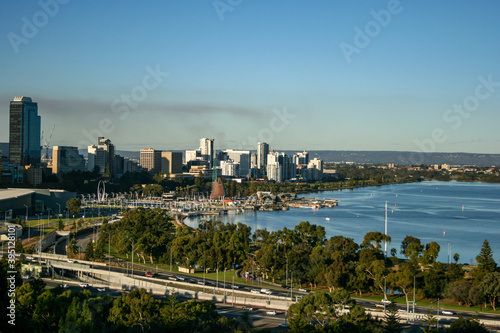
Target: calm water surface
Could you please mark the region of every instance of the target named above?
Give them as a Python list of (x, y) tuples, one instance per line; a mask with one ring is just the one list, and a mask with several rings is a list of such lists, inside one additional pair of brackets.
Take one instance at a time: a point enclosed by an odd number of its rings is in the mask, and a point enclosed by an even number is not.
[[(493, 251), (494, 257), (498, 263), (500, 256), (500, 184), (448, 182), (429, 181), (418, 183), (392, 185), (377, 187), (368, 187), (349, 190), (320, 192), (301, 195), (307, 197), (339, 199), (339, 207), (317, 209), (291, 209), (287, 211), (265, 212), (246, 212), (240, 215), (232, 214), (216, 218), (226, 223), (236, 223), (241, 222), (251, 226), (253, 230), (266, 228), (271, 231), (282, 229), (283, 227), (292, 228), (302, 221), (308, 221), (313, 224), (325, 226), (327, 238), (337, 235), (353, 238), (358, 244), (362, 242), (364, 235), (370, 231), (384, 232), (385, 201), (388, 206), (388, 234), (392, 237), (392, 241), (388, 246), (388, 251), (394, 247), (399, 253), (401, 242), (406, 235), (417, 237), (425, 244), (435, 240), (441, 247), (439, 261), (448, 262), (450, 253), (451, 261), (455, 252), (460, 255), (459, 263), (471, 263), (479, 253), (484, 240), (488, 239)], [(187, 225), (197, 227), (200, 218), (185, 219)]]

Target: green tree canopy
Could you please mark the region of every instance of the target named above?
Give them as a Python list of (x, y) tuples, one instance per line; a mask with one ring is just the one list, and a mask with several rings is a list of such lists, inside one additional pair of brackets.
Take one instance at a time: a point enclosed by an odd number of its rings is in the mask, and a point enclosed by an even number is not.
[(80, 212), (81, 210), (81, 200), (77, 198), (72, 198), (66, 202), (66, 206), (68, 210), (71, 214), (76, 214)]

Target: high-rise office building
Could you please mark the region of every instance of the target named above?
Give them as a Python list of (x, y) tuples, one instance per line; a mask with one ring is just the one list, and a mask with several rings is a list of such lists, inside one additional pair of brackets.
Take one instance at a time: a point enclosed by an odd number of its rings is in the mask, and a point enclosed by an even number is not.
[(73, 171), (85, 171), (85, 161), (83, 156), (79, 154), (77, 147), (63, 146), (53, 146), (52, 159), (52, 174), (63, 173), (67, 173)]
[(161, 168), (162, 172), (173, 174), (178, 174), (182, 173), (182, 153), (180, 152), (161, 152)]
[(21, 165), (31, 165), (36, 166), (40, 165), (41, 153), (41, 147), (40, 143), (41, 137), (41, 118), (38, 114), (38, 108), (37, 103), (34, 103), (30, 97), (16, 97), (10, 103), (10, 121), (9, 144), (9, 149), (10, 163)]
[(296, 177), (296, 173), (297, 171), (295, 163), (293, 162), (293, 158), (283, 153), (276, 152), (271, 150), (267, 157), (267, 165), (266, 170), (268, 179), (280, 182), (291, 179)]
[(228, 158), (229, 159), (239, 164), (239, 168), (238, 172), (235, 176), (244, 178), (249, 177), (250, 173), (250, 152), (248, 151), (237, 151), (230, 149), (224, 151), (225, 155), (226, 153)]
[(145, 149), (141, 149), (140, 152), (140, 166), (141, 164), (143, 170), (156, 173), (161, 171), (161, 150), (156, 150), (152, 148), (147, 148)]
[(200, 152), (203, 159), (203, 160), (207, 161), (210, 168), (213, 167), (213, 162), (215, 155), (214, 143), (214, 139), (213, 139), (204, 138), (200, 139)]
[(88, 146), (88, 151), (87, 170), (94, 171), (95, 167), (99, 167), (99, 174), (110, 177), (115, 175), (114, 168), (115, 170), (115, 164), (114, 160), (115, 156), (115, 148), (109, 139), (102, 137), (98, 137), (98, 146), (94, 145)]
[(260, 142), (258, 143), (257, 152), (257, 168), (261, 170), (265, 170), (267, 166), (267, 157), (269, 153), (269, 144), (268, 144), (264, 142)]
[(106, 152), (106, 156), (105, 169), (109, 174), (109, 176), (113, 176), (115, 173), (114, 168), (115, 146), (110, 142), (112, 141), (108, 139), (103, 137), (99, 137), (98, 140), (98, 148), (102, 149)]
[(93, 172), (97, 167), (97, 171), (100, 175), (104, 175), (106, 167), (107, 160), (108, 154), (104, 149), (99, 147), (95, 145), (90, 145), (92, 146), (88, 146), (88, 150), (87, 171)]
[(294, 162), (297, 165), (307, 165), (309, 162), (309, 153), (305, 151), (303, 152), (299, 152), (297, 153), (293, 156)]

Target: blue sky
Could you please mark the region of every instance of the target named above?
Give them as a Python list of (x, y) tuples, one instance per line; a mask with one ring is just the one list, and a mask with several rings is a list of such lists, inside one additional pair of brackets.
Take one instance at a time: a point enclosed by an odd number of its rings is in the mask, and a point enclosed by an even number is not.
[[(379, 150), (500, 153), (500, 42), (500, 3), (496, 1), (315, 1), (261, 1), (257, 0), (185, 1), (73, 1), (63, 0), (19, 1), (0, 1), (0, 142), (7, 142), (9, 103), (17, 95), (31, 96), (39, 105), (43, 129), (47, 134), (55, 124), (51, 145), (70, 145), (83, 147), (99, 134), (109, 137), (120, 150), (136, 150), (147, 147), (166, 150), (196, 148), (201, 137), (215, 138), (215, 148), (256, 149), (256, 141), (268, 141), (273, 149), (295, 150)], [(122, 97), (129, 95), (129, 105)]]

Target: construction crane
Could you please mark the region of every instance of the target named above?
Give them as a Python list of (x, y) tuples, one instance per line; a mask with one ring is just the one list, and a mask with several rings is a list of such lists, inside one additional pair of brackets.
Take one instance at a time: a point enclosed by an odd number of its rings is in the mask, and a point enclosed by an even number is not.
[[(45, 152), (42, 157), (42, 161), (46, 161), (50, 160), (49, 157), (49, 145), (55, 128), (55, 124), (54, 124), (51, 130), (48, 140), (45, 141), (43, 147), (44, 149), (45, 147)], [(43, 140), (43, 133), (42, 131), (42, 136), (41, 140)]]

